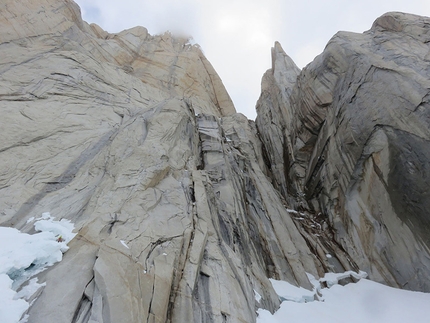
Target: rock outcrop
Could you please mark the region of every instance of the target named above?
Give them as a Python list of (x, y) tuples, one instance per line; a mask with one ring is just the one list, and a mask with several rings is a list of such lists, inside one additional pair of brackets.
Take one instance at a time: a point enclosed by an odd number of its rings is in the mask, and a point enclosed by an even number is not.
[(390, 285), (413, 290), (430, 291), (428, 276), (430, 268), (430, 231), (430, 192), (429, 188), (430, 160), (430, 37), (429, 18), (399, 13), (387, 13), (376, 20), (371, 29), (363, 34), (339, 32), (330, 41), (322, 54), (300, 72), (277, 43), (272, 51), (274, 64), (262, 80), (262, 94), (257, 105), (258, 116), (256, 121), (268, 158), (274, 184), (291, 203), (308, 208), (324, 217), (333, 229), (334, 238), (370, 278)]
[(424, 18), (395, 13), (380, 17), (369, 32), (363, 34), (339, 33), (333, 38), (322, 55), (301, 72), (277, 43), (273, 51), (273, 68), (264, 75), (256, 123), (237, 113), (218, 75), (198, 47), (168, 33), (152, 36), (141, 26), (112, 35), (82, 20), (78, 6), (70, 0), (7, 0), (0, 4), (0, 100), (2, 135), (0, 150), (0, 224), (29, 232), (33, 230), (28, 220), (49, 210), (52, 216), (73, 221), (77, 232), (63, 261), (37, 276), (45, 285), (27, 313), (29, 322), (111, 323), (115, 322), (254, 322), (259, 306), (275, 312), (280, 302), (268, 278), (276, 278), (311, 289), (306, 272), (320, 278), (326, 271), (365, 270), (376, 280), (404, 288), (429, 291), (428, 175), (429, 171), (429, 21)]

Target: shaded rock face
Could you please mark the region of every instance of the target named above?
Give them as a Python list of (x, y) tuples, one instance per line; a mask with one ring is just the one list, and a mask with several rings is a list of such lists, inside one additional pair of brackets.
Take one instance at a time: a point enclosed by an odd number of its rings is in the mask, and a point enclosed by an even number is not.
[[(169, 34), (151, 36), (141, 26), (112, 35), (81, 20), (79, 8), (71, 1), (7, 1), (0, 4), (0, 99), (2, 138), (0, 145), (0, 225), (15, 227), (27, 233), (33, 230), (27, 220), (48, 210), (54, 217), (73, 220), (77, 232), (63, 261), (37, 276), (46, 285), (29, 310), (29, 322), (254, 322), (259, 306), (275, 312), (280, 301), (267, 278), (281, 279), (311, 289), (306, 273), (319, 276), (328, 271), (365, 270), (375, 279), (395, 286), (428, 291), (428, 185), (429, 168), (428, 65), (428, 25), (425, 19), (395, 13), (379, 18), (372, 29), (363, 35), (340, 33), (334, 37), (323, 54), (301, 72), (277, 43), (273, 51), (273, 68), (264, 75), (256, 123), (237, 113), (221, 81), (199, 48)], [(253, 294), (263, 296), (258, 302)]]
[[(429, 231), (430, 111), (430, 37), (429, 18), (399, 13), (388, 13), (377, 19), (370, 30), (362, 34), (340, 32), (332, 38), (323, 53), (299, 73), (297, 68), (277, 43), (272, 51), (274, 66), (263, 77), (262, 94), (257, 105), (258, 116), (256, 121), (271, 167), (273, 182), (291, 203), (322, 214), (333, 228), (334, 238), (358, 265), (363, 270), (369, 273), (370, 278), (394, 286), (415, 290), (430, 291), (428, 276), (430, 265), (429, 255), (430, 239)], [(290, 81), (295, 74), (296, 80)]]

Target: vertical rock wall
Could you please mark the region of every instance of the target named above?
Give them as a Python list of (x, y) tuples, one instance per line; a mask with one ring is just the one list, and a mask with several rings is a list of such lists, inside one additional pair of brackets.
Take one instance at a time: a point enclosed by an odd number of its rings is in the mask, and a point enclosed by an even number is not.
[[(254, 322), (258, 306), (275, 311), (280, 302), (267, 278), (272, 277), (310, 288), (306, 272), (318, 276), (326, 272), (326, 266), (310, 248), (296, 226), (295, 214), (270, 182), (255, 124), (236, 112), (219, 78), (199, 48), (169, 34), (150, 36), (142, 26), (114, 34), (108, 34), (96, 25), (89, 25), (81, 20), (78, 7), (71, 1), (29, 1), (7, 1), (0, 6), (0, 81), (3, 140), (0, 149), (0, 224), (29, 232), (33, 230), (29, 219), (48, 211), (58, 219), (65, 218), (74, 221), (77, 234), (62, 262), (39, 275), (39, 281), (47, 283), (27, 313), (31, 322)], [(263, 297), (256, 302), (255, 292)]]
[[(429, 190), (430, 112), (429, 97), (430, 85), (429, 52), (430, 31), (428, 18), (398, 13), (389, 13), (377, 19), (371, 29), (363, 34), (340, 32), (331, 39), (323, 53), (301, 71), (295, 82), (291, 82), (291, 75), (297, 75), (297, 68), (285, 55), (277, 43), (272, 51), (275, 63), (263, 78), (263, 91), (257, 106), (257, 125), (269, 158), (274, 181), (280, 178), (288, 184), (282, 191), (286, 199), (296, 199), (296, 203), (326, 218), (333, 230), (333, 237), (355, 262), (374, 279), (398, 287), (429, 292), (428, 272), (430, 267), (429, 256)], [(271, 141), (273, 124), (279, 124), (277, 132), (285, 134), (282, 140)], [(278, 167), (283, 161), (285, 168)]]

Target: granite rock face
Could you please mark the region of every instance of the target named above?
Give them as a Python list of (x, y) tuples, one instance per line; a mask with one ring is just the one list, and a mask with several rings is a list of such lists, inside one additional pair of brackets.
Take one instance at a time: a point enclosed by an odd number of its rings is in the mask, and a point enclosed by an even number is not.
[(339, 32), (332, 38), (323, 52), (299, 74), (297, 68), (277, 44), (272, 51), (274, 64), (263, 78), (261, 96), (257, 105), (258, 116), (256, 121), (271, 167), (273, 181), (289, 202), (321, 214), (333, 229), (334, 238), (357, 264), (373, 279), (394, 286), (413, 290), (430, 291), (428, 276), (430, 268), (430, 203), (429, 177), (430, 168), (430, 19), (401, 13), (387, 13), (376, 20), (371, 29), (363, 34)]
[(0, 224), (32, 233), (30, 218), (48, 211), (58, 219), (71, 219), (77, 232), (61, 262), (38, 275), (39, 283), (47, 282), (30, 308), (28, 322), (112, 323), (117, 322), (255, 322), (258, 307), (276, 311), (280, 302), (268, 278), (280, 279), (311, 289), (306, 273), (321, 277), (326, 271), (365, 270), (376, 280), (404, 288), (428, 291), (429, 245), (428, 219), (429, 129), (429, 23), (425, 18), (390, 13), (378, 19), (372, 29), (363, 35), (343, 33), (336, 34), (323, 54), (301, 72), (277, 43), (273, 51), (273, 67), (264, 76), (256, 123), (237, 113), (218, 75), (199, 48), (169, 34), (152, 36), (141, 26), (112, 35), (82, 20), (78, 6), (70, 0), (6, 1), (0, 3), (0, 99), (2, 138), (0, 145)]
[[(65, 218), (74, 222), (77, 234), (62, 262), (39, 275), (39, 282), (46, 282), (46, 286), (28, 312), (30, 322), (254, 322), (258, 306), (275, 311), (280, 302), (267, 278), (272, 277), (310, 288), (306, 272), (319, 276), (326, 271), (325, 266), (308, 247), (284, 201), (269, 180), (255, 124), (236, 112), (222, 82), (199, 48), (169, 34), (150, 36), (142, 26), (114, 34), (108, 34), (99, 27), (82, 22), (78, 6), (70, 1), (4, 1), (0, 8), (0, 89), (3, 138), (0, 149), (0, 224), (29, 232), (33, 230), (29, 219), (48, 210), (56, 219)], [(255, 292), (263, 297), (256, 302)]]

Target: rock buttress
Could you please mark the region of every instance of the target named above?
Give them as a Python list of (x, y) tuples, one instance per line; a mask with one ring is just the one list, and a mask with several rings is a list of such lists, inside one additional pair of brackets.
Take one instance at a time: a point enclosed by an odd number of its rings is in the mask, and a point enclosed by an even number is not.
[[(25, 232), (33, 231), (28, 219), (48, 211), (57, 219), (65, 218), (74, 222), (77, 234), (62, 262), (39, 275), (39, 282), (46, 282), (46, 286), (28, 311), (28, 322), (221, 322), (254, 322), (258, 306), (274, 311), (279, 307), (279, 299), (270, 285), (269, 276), (311, 289), (306, 273), (321, 275), (327, 270), (299, 232), (285, 201), (270, 182), (255, 124), (236, 112), (219, 78), (199, 48), (169, 34), (152, 36), (141, 26), (115, 34), (109, 34), (96, 25), (89, 25), (81, 19), (79, 9), (72, 1), (29, 1), (5, 1), (0, 9), (0, 108), (2, 112), (2, 138), (0, 150), (0, 225), (16, 227)], [(255, 292), (263, 297), (258, 303)]]
[[(279, 45), (275, 45), (275, 62), (263, 79), (263, 84), (270, 81), (270, 86), (264, 86), (257, 107), (257, 125), (274, 182), (288, 201), (321, 216), (320, 225), (327, 223), (331, 228), (334, 241), (373, 279), (396, 287), (429, 292), (430, 288), (428, 274), (430, 266), (429, 255), (429, 193), (430, 85), (429, 52), (430, 18), (393, 12), (377, 19), (370, 30), (362, 34), (339, 32), (331, 39), (323, 53), (299, 73), (296, 68), (281, 50)], [(290, 81), (295, 74), (296, 80)]]

